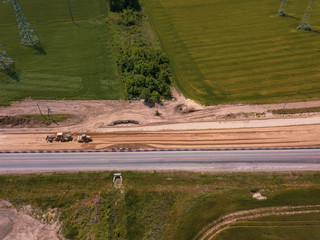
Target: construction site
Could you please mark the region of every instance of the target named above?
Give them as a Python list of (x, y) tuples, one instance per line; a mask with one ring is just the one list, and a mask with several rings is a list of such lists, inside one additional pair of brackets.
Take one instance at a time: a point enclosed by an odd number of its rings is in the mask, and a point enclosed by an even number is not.
[[(246, 105), (233, 105), (203, 106), (185, 98), (174, 90), (176, 99), (151, 107), (139, 101), (64, 101), (26, 100), (14, 103), (9, 107), (0, 107), (1, 115), (7, 117), (0, 117), (0, 138), (1, 142), (0, 151), (11, 150), (50, 150), (95, 149), (140, 149), (153, 148), (164, 149), (187, 148), (269, 147), (320, 146), (320, 114), (317, 109), (320, 105), (319, 101), (289, 103), (284, 104)], [(296, 109), (306, 109), (315, 108), (316, 112), (288, 114), (274, 114), (271, 110)], [(61, 142), (55, 140), (51, 143), (46, 141), (47, 137), (55, 138), (57, 132), (65, 133), (73, 137), (73, 141)], [(46, 120), (27, 119), (16, 115), (31, 114), (36, 115), (40, 113), (48, 119)], [(54, 117), (60, 114), (70, 114), (70, 118), (58, 123), (53, 121)], [(82, 134), (90, 135), (92, 141), (82, 144), (78, 141)], [(156, 117), (155, 113), (156, 108), (161, 115)], [(48, 107), (52, 115), (47, 115)]]

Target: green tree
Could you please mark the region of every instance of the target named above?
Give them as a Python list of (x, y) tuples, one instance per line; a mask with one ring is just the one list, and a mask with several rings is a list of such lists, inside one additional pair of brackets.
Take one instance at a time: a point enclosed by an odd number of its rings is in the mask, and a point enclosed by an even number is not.
[(151, 100), (156, 103), (159, 103), (161, 98), (161, 94), (160, 96), (159, 92), (155, 91), (153, 91), (151, 95)]
[(147, 88), (143, 88), (140, 94), (140, 98), (144, 99), (145, 101), (149, 101), (151, 97), (151, 94), (149, 89)]
[(119, 12), (123, 10), (125, 5), (124, 2), (124, 0), (109, 0), (109, 5), (110, 11), (115, 12)]
[(131, 9), (124, 9), (121, 15), (121, 23), (125, 25), (126, 26), (130, 26), (134, 25), (140, 20), (140, 16), (134, 11)]

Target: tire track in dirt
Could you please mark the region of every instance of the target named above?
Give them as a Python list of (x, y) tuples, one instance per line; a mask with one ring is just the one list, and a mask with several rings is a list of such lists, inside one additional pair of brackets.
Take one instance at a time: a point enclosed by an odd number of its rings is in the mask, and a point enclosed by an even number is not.
[(198, 233), (192, 240), (210, 240), (215, 238), (221, 232), (226, 230), (231, 227), (231, 225), (239, 222), (268, 216), (291, 215), (301, 214), (316, 213), (320, 213), (320, 205), (308, 205), (304, 206), (293, 206), (273, 207), (261, 208), (249, 210), (240, 211), (228, 214), (221, 217), (211, 223)]

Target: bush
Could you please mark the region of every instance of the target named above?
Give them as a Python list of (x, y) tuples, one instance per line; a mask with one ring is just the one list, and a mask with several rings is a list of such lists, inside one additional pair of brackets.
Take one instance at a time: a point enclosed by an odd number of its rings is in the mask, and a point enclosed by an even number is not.
[(140, 20), (140, 15), (135, 12), (131, 9), (124, 9), (121, 15), (121, 23), (126, 26), (131, 26), (137, 24)]
[(117, 16), (120, 18), (114, 20), (110, 19), (111, 27), (113, 27), (113, 46), (116, 56), (116, 61), (121, 73), (128, 100), (129, 99), (140, 97), (147, 101), (151, 100), (159, 103), (162, 97), (167, 99), (171, 97), (171, 92), (170, 88), (172, 75), (169, 66), (169, 60), (160, 47), (151, 42), (142, 27), (142, 19), (143, 15), (130, 9), (127, 9)]
[(143, 88), (140, 95), (140, 98), (144, 99), (145, 101), (149, 101), (151, 97), (151, 94), (149, 89), (147, 88)]
[(140, 96), (142, 89), (147, 88), (153, 95), (152, 100), (156, 102), (160, 102), (161, 96), (168, 99), (170, 96), (171, 74), (169, 69), (168, 60), (163, 53), (157, 47), (151, 46), (142, 46), (138, 43), (124, 43), (119, 52), (117, 62), (123, 74), (127, 77), (124, 78), (126, 90), (130, 98)]

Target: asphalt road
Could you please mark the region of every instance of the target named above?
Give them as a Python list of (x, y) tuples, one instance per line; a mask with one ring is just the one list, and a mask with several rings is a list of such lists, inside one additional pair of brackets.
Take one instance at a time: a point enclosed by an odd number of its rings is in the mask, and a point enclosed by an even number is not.
[(320, 170), (320, 149), (306, 149), (304, 150), (252, 150), (230, 151), (206, 151), (164, 152), (112, 152), (90, 153), (20, 153), (0, 154), (0, 174), (11, 173), (17, 173), (59, 171), (80, 171), (103, 170), (178, 170), (201, 171), (284, 171), (311, 170)]

